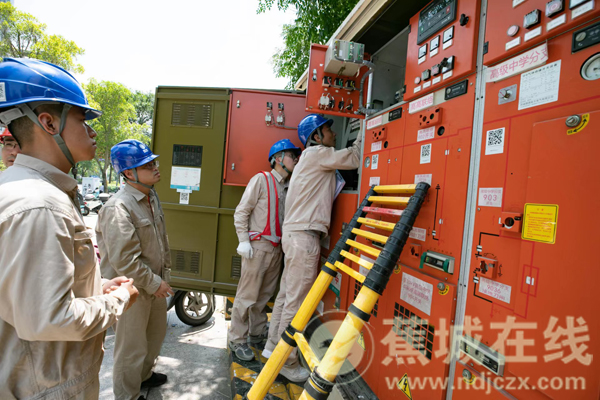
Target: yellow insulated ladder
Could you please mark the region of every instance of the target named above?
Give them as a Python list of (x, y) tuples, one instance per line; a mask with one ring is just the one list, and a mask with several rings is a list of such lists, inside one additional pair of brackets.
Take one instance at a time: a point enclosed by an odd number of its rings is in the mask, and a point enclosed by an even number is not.
[[(415, 185), (399, 185), (375, 186), (370, 189), (323, 266), (316, 280), (291, 323), (284, 332), (276, 347), (251, 388), (244, 398), (250, 400), (263, 400), (294, 347), (301, 351), (311, 370), (311, 374), (305, 385), (300, 399), (325, 400), (334, 387), (336, 376), (352, 348), (347, 344), (355, 343), (364, 325), (368, 320), (375, 304), (384, 291), (409, 235), (430, 186), (426, 183), (419, 183)], [(303, 334), (305, 328), (333, 279), (337, 274), (337, 270), (343, 272), (362, 283), (362, 287), (322, 360), (314, 354)], [(392, 223), (366, 218), (367, 213), (397, 216), (401, 217), (397, 223)], [(363, 275), (343, 263), (344, 257), (368, 269), (368, 275)], [(377, 258), (374, 263), (366, 261), (349, 252), (351, 247)], [(382, 250), (357, 242), (356, 235), (385, 245)], [(382, 235), (360, 229), (362, 225), (372, 227), (391, 232), (389, 236)], [(372, 204), (403, 206), (404, 210), (375, 207)]]

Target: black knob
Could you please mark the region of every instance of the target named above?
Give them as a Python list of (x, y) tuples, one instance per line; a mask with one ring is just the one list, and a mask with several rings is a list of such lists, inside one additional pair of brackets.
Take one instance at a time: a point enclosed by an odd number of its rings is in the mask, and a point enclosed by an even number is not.
[(461, 26), (465, 26), (468, 22), (469, 21), (469, 17), (464, 14), (461, 14), (460, 18), (460, 22), (459, 22)]

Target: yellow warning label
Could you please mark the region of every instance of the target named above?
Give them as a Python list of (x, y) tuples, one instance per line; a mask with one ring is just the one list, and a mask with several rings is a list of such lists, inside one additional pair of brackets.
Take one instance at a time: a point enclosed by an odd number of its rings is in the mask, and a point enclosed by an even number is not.
[(363, 332), (361, 332), (357, 340), (358, 343), (363, 350), (366, 350), (364, 338), (364, 336)]
[(554, 244), (556, 236), (558, 211), (558, 205), (536, 204), (525, 204), (523, 225), (522, 234), (522, 239), (545, 243)]
[(446, 295), (449, 291), (449, 285), (445, 285), (444, 289), (442, 290), (440, 290), (437, 292), (441, 295)]
[(463, 381), (468, 384), (471, 385), (475, 382), (476, 378), (474, 375), (470, 375), (470, 377), (468, 380), (467, 378), (463, 376)]
[(409, 384), (407, 373), (405, 373), (401, 380), (398, 382), (397, 386), (408, 398), (412, 400), (412, 397), (410, 389)]
[(577, 133), (581, 131), (586, 127), (588, 123), (590, 118), (590, 114), (583, 114), (582, 116), (582, 120), (578, 126), (571, 129), (567, 130), (567, 135), (572, 135)]

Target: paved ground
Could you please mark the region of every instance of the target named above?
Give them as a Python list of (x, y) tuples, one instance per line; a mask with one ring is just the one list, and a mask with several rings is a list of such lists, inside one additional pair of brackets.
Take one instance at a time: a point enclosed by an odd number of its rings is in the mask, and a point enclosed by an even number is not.
[[(170, 399), (193, 400), (220, 400), (231, 399), (230, 388), (230, 366), (226, 340), (227, 334), (227, 324), (224, 318), (224, 298), (217, 296), (216, 309), (212, 318), (204, 325), (193, 328), (181, 322), (172, 308), (168, 313), (167, 333), (155, 371), (167, 374), (169, 381), (161, 387), (152, 389), (146, 394), (148, 400)], [(112, 372), (114, 336), (114, 331), (108, 330), (105, 342), (105, 355), (100, 374), (100, 400), (113, 400), (112, 387)], [(94, 228), (98, 217), (93, 213), (84, 218), (87, 226)]]

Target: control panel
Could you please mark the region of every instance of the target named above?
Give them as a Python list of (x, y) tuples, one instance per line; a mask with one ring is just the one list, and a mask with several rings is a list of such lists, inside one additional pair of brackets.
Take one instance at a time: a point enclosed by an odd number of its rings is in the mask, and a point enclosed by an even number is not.
[(404, 100), (411, 100), (431, 91), (440, 89), (445, 84), (454, 81), (475, 71), (476, 42), (479, 14), (479, 0), (435, 0), (411, 19), (411, 28), (408, 41)]
[[(514, 0), (512, 1), (488, 1), (488, 14), (494, 18), (487, 18), (486, 29), (486, 47), (487, 51), (484, 55), (484, 65), (491, 66), (498, 62), (570, 29), (590, 19), (600, 15), (600, 6), (597, 0)], [(587, 41), (593, 40), (584, 38), (573, 45), (575, 51), (585, 48)]]
[(330, 46), (314, 44), (311, 47), (308, 82), (306, 101), (306, 111), (339, 116), (363, 119), (365, 117), (359, 108), (366, 107), (368, 80), (362, 80), (363, 76), (369, 71), (369, 66), (364, 64), (365, 56), (363, 44), (339, 40), (334, 40)]
[(460, 349), (462, 352), (481, 365), (482, 365), (490, 371), (499, 376), (503, 376), (504, 374), (505, 357), (482, 343), (467, 335), (461, 336)]

